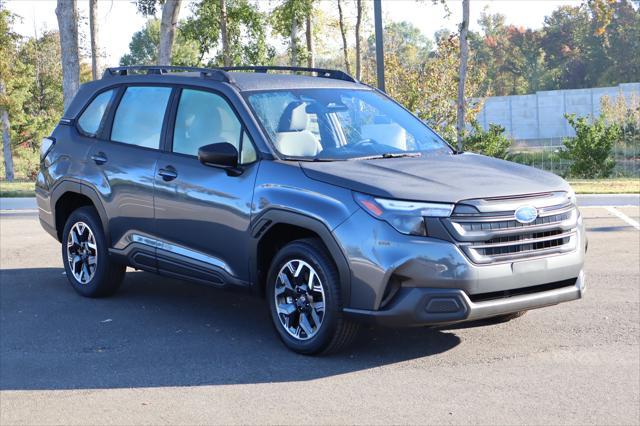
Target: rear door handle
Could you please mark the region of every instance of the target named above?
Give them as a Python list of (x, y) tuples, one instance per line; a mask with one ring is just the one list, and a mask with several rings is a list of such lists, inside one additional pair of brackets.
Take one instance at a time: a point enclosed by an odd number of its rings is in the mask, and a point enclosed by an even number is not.
[(175, 179), (178, 175), (177, 171), (171, 166), (167, 166), (167, 167), (159, 169), (158, 174), (162, 177), (164, 181), (170, 181)]
[(103, 164), (107, 162), (107, 158), (105, 154), (103, 152), (99, 152), (91, 156), (91, 158), (95, 163), (99, 165)]

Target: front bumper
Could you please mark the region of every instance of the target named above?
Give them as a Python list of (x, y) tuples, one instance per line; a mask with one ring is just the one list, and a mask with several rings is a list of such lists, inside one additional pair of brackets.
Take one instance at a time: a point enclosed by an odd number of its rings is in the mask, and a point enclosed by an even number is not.
[(424, 288), (415, 287), (401, 289), (390, 305), (381, 310), (344, 309), (345, 314), (355, 320), (387, 326), (419, 326), (445, 324), (483, 319), (528, 310), (544, 307), (570, 301), (580, 299), (585, 291), (585, 273), (581, 270), (576, 280), (567, 280), (560, 282), (554, 289), (528, 292), (524, 288), (520, 294), (475, 302), (463, 291), (459, 289)]

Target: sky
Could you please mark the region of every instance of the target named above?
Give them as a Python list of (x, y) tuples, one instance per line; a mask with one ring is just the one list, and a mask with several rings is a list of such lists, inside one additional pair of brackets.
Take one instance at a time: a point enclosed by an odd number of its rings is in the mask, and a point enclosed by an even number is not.
[[(134, 32), (143, 27), (145, 20), (137, 11), (133, 0), (100, 0), (99, 7), (100, 40), (106, 55), (105, 66), (116, 66), (121, 56), (128, 52), (128, 45)], [(441, 5), (434, 5), (428, 0), (420, 2), (409, 0), (383, 0), (382, 7), (385, 21), (409, 21), (430, 37), (439, 29), (445, 28), (455, 31), (462, 15), (461, 1), (447, 0), (451, 14), (447, 18), (444, 9)], [(472, 0), (470, 8), (471, 12), (470, 29), (478, 29), (477, 20), (484, 9), (491, 13), (502, 13), (506, 18), (506, 23), (529, 28), (538, 28), (542, 26), (545, 17), (559, 6), (580, 4), (580, 1), (572, 0), (559, 1), (555, 0)], [(45, 30), (57, 30), (57, 22), (55, 14), (56, 0), (7, 0), (7, 8), (22, 18), (15, 24), (15, 31), (24, 36), (32, 36), (41, 33)], [(80, 31), (88, 34), (88, 0), (78, 0), (79, 16), (87, 18), (80, 22)], [(322, 0), (320, 4), (323, 10), (333, 11), (335, 2), (328, 0)], [(266, 11), (277, 3), (272, 0), (260, 0)], [(181, 18), (188, 16), (190, 12), (189, 1), (181, 9)]]

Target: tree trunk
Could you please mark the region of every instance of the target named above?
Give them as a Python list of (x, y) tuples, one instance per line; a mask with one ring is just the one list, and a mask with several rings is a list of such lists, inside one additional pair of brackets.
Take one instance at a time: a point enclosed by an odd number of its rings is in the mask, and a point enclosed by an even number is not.
[(356, 79), (359, 80), (361, 79), (361, 35), (360, 35), (362, 19), (363, 9), (362, 0), (356, 0), (357, 14), (355, 29), (356, 45)]
[(291, 66), (298, 66), (298, 48), (297, 43), (298, 23), (296, 17), (294, 16), (291, 23), (291, 33), (290, 37), (291, 37), (290, 43), (291, 49)]
[(101, 68), (101, 60), (99, 44), (98, 8), (98, 0), (90, 0), (89, 15), (91, 49), (92, 65), (92, 76), (93, 80), (100, 78)]
[(469, 6), (470, 0), (463, 0), (463, 20), (460, 29), (460, 56), (459, 77), (457, 103), (457, 148), (459, 152), (463, 150), (462, 141), (465, 128), (465, 86), (468, 57), (468, 46), (467, 37), (469, 22)]
[(338, 8), (339, 16), (339, 23), (343, 44), (343, 49), (345, 66), (347, 74), (351, 74), (350, 65), (348, 55), (348, 47), (346, 35), (346, 30), (343, 13), (342, 8), (341, 0), (338, 0), (337, 4)]
[(231, 66), (231, 62), (229, 52), (228, 40), (227, 25), (227, 15), (226, 0), (220, 0), (220, 26), (222, 47), (223, 63), (225, 67)]
[(314, 51), (313, 36), (313, 22), (312, 18), (313, 12), (313, 8), (311, 4), (307, 12), (306, 21), (306, 33), (307, 55), (307, 63), (308, 67), (313, 68), (315, 65)]
[(63, 87), (64, 107), (65, 111), (77, 92), (79, 87), (79, 76), (80, 72), (78, 46), (77, 6), (77, 0), (57, 0), (56, 14), (58, 22), (61, 50), (61, 57), (63, 77)]
[[(2, 122), (2, 134), (3, 148), (5, 172), (5, 179), (10, 182), (14, 180), (14, 173), (10, 135), (10, 125), (8, 113), (6, 109), (2, 108), (0, 110), (0, 119)], [(0, 82), (0, 96), (4, 97), (5, 93), (5, 87), (3, 82)]]
[(161, 24), (160, 31), (160, 39), (158, 57), (158, 65), (171, 65), (172, 49), (174, 42), (176, 29), (181, 3), (182, 0), (166, 0), (162, 8)]

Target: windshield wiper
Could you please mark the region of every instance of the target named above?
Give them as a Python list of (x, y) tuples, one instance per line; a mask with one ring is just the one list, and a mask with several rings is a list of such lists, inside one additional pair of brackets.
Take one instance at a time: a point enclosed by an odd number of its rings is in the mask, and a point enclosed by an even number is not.
[(382, 159), (396, 158), (409, 157), (421, 157), (422, 154), (419, 152), (401, 152), (399, 153), (386, 153), (374, 155), (358, 157), (351, 158), (348, 160), (361, 160)]

